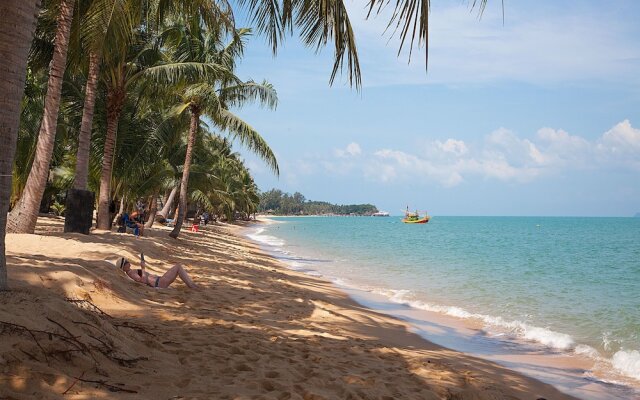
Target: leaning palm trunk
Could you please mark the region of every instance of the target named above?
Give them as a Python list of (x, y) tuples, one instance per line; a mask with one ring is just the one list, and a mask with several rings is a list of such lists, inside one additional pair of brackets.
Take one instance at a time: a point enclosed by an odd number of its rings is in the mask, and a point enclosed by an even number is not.
[(90, 141), (91, 137), (92, 125), (96, 95), (100, 68), (100, 57), (95, 51), (91, 51), (90, 57), (88, 78), (85, 89), (85, 98), (81, 126), (79, 134), (79, 141), (77, 153), (77, 159), (75, 172), (74, 189), (83, 190), (87, 190)]
[(159, 190), (156, 190), (150, 200), (150, 210), (148, 218), (145, 224), (145, 228), (151, 228), (153, 225), (157, 211)]
[(176, 185), (172, 190), (161, 211), (158, 212), (158, 215), (162, 216), (162, 218), (166, 219), (169, 214), (171, 210), (177, 193), (179, 189), (180, 185)]
[(9, 216), (8, 231), (19, 233), (34, 233), (40, 205), (49, 175), (49, 169), (54, 146), (64, 73), (66, 68), (67, 53), (75, 0), (61, 0), (60, 9), (57, 19), (57, 25), (54, 43), (54, 52), (49, 74), (47, 93), (45, 102), (43, 119), (40, 128), (34, 160), (23, 192), (20, 200)]
[(109, 207), (111, 195), (111, 179), (116, 141), (117, 128), (121, 112), (124, 104), (125, 94), (124, 88), (110, 88), (107, 97), (107, 130), (104, 147), (103, 158), (103, 163), (100, 181), (100, 189), (98, 207), (98, 214), (97, 229), (110, 230), (111, 217), (109, 211)]
[(38, 0), (3, 0), (0, 4), (0, 65), (0, 105), (0, 169), (0, 291), (8, 289), (5, 253), (5, 236), (10, 194), (11, 194), (13, 160), (16, 147), (21, 104), (24, 88), (26, 72), (27, 57), (35, 26), (35, 19)]
[(191, 119), (185, 159), (181, 183), (180, 196), (178, 210), (178, 216), (175, 222), (174, 228), (169, 236), (176, 239), (179, 235), (187, 209), (187, 205), (188, 185), (190, 169), (192, 158), (192, 153), (196, 135), (199, 125), (199, 111), (196, 106), (191, 106)]

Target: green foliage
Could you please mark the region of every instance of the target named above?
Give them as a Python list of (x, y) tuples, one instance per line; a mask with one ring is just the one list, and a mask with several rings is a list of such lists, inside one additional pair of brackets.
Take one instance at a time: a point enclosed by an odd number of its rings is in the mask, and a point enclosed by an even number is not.
[(60, 203), (56, 201), (51, 206), (51, 208), (55, 214), (55, 215), (60, 216), (64, 215), (65, 209), (65, 205)]
[(337, 205), (321, 201), (314, 201), (306, 200), (302, 194), (297, 192), (292, 195), (283, 192), (277, 189), (274, 189), (260, 194), (260, 201), (258, 211), (280, 215), (371, 215), (379, 210), (373, 205), (369, 204)]
[[(109, 109), (108, 91), (121, 88), (125, 93), (119, 118), (111, 176), (111, 198), (130, 209), (140, 199), (146, 202), (171, 190), (180, 182), (186, 150), (190, 106), (198, 107), (203, 117), (196, 135), (189, 184), (189, 209), (197, 208), (228, 219), (247, 218), (258, 209), (258, 190), (247, 168), (232, 148), (231, 139), (235, 139), (260, 156), (274, 172), (279, 172), (275, 154), (255, 129), (231, 112), (251, 102), (274, 109), (278, 101), (275, 89), (267, 82), (258, 83), (236, 77), (233, 71), (244, 52), (244, 43), (250, 32), (246, 29), (234, 30), (232, 16), (225, 4), (203, 0), (167, 1), (93, 0), (79, 5), (71, 36), (69, 62), (65, 75), (54, 152), (42, 207), (60, 214), (64, 212), (63, 200), (65, 191), (73, 184), (79, 133), (82, 116), (90, 50), (100, 53), (101, 63), (89, 153), (89, 190), (99, 192)], [(53, 50), (56, 10), (53, 1), (47, 0), (39, 17), (37, 32), (30, 55), (14, 171), (12, 203), (21, 195), (31, 166), (43, 113), (48, 70)]]

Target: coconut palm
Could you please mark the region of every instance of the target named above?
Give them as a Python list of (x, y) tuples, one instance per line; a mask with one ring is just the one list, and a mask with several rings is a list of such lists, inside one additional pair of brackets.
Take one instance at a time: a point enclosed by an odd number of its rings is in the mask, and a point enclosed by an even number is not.
[(89, 169), (89, 154), (92, 126), (102, 58), (102, 49), (106, 40), (128, 43), (134, 29), (134, 22), (131, 18), (132, 14), (129, 10), (127, 0), (93, 0), (84, 16), (81, 28), (79, 44), (74, 50), (78, 56), (88, 54), (88, 63), (82, 119), (78, 136), (78, 145), (75, 170), (74, 189), (81, 190), (87, 190)]
[(38, 142), (34, 159), (25, 188), (19, 202), (10, 213), (8, 223), (8, 228), (10, 232), (33, 233), (37, 219), (38, 210), (49, 174), (49, 167), (54, 145), (64, 72), (66, 68), (67, 53), (75, 2), (75, 0), (61, 0), (58, 7), (57, 25), (54, 43), (54, 52), (50, 67), (48, 84), (43, 117), (38, 138)]
[(223, 215), (231, 222), (236, 211), (246, 214), (246, 209), (251, 209), (250, 202), (256, 202), (260, 199), (254, 198), (249, 194), (252, 189), (248, 186), (254, 185), (252, 179), (247, 180), (245, 174), (250, 174), (240, 159), (239, 154), (232, 151), (230, 142), (226, 139), (206, 131), (197, 137), (198, 143), (194, 156), (194, 164), (191, 170), (190, 185), (190, 198), (212, 214)]
[(0, 3), (0, 60), (0, 93), (2, 104), (0, 108), (0, 290), (8, 289), (7, 282), (5, 251), (5, 238), (9, 200), (12, 184), (12, 175), (13, 159), (16, 145), (20, 114), (21, 100), (23, 94), (26, 72), (27, 57), (35, 27), (35, 19), (38, 0), (5, 0)]
[(251, 81), (243, 82), (232, 73), (237, 59), (242, 54), (244, 46), (243, 40), (251, 32), (247, 30), (239, 30), (228, 45), (223, 45), (221, 32), (204, 28), (197, 20), (186, 23), (178, 23), (168, 28), (162, 35), (167, 46), (171, 48), (174, 59), (180, 62), (190, 62), (211, 63), (224, 66), (229, 73), (214, 75), (209, 79), (196, 82), (178, 81), (176, 87), (180, 95), (180, 104), (175, 111), (177, 115), (188, 111), (190, 118), (187, 146), (180, 187), (179, 208), (178, 217), (170, 236), (176, 238), (178, 237), (186, 211), (187, 198), (189, 191), (188, 184), (195, 140), (199, 129), (201, 116), (206, 116), (218, 127), (237, 137), (251, 149), (261, 156), (274, 171), (278, 171), (277, 162), (272, 151), (256, 131), (244, 121), (229, 111), (229, 106), (240, 106), (251, 101), (257, 101), (264, 106), (275, 108), (278, 96), (272, 86), (266, 82), (259, 84)]
[[(224, 31), (233, 31), (233, 14), (226, 1), (183, 0), (179, 1), (165, 1), (149, 0), (142, 2), (135, 0), (94, 0), (84, 19), (83, 28), (83, 36), (86, 40), (85, 49), (89, 55), (89, 63), (84, 112), (80, 132), (74, 188), (86, 191), (88, 170), (89, 148), (96, 89), (98, 83), (103, 50), (106, 40), (127, 44), (133, 39), (136, 31), (135, 23), (142, 24), (147, 27), (153, 26), (158, 30), (158, 25), (162, 25), (164, 19), (179, 15), (189, 15), (198, 13), (202, 16), (204, 23), (210, 25), (214, 24)], [(139, 15), (130, 11), (137, 8), (136, 3), (145, 3), (143, 9), (148, 11), (140, 17), (147, 18), (141, 21), (133, 17)]]

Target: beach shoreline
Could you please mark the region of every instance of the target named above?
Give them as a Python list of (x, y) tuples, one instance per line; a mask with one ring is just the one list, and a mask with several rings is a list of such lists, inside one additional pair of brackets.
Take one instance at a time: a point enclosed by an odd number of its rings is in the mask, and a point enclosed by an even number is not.
[[(380, 286), (368, 278), (365, 284), (346, 277), (338, 271), (353, 262), (347, 259), (329, 260), (336, 255), (323, 254), (316, 249), (309, 253), (309, 243), (294, 241), (292, 246), (288, 245), (291, 237), (280, 235), (280, 228), (253, 232), (248, 237), (261, 245), (268, 253), (281, 260), (291, 268), (331, 282), (347, 294), (357, 303), (373, 310), (407, 322), (409, 329), (426, 340), (451, 349), (494, 362), (554, 386), (577, 397), (591, 400), (608, 399), (627, 399), (640, 393), (637, 383), (612, 368), (611, 362), (595, 354), (585, 352), (581, 344), (575, 352), (568, 352), (538, 343), (532, 339), (524, 340), (517, 338), (508, 328), (501, 332), (497, 326), (489, 327), (483, 318), (494, 321), (496, 317), (471, 314), (461, 308), (424, 304), (420, 301), (410, 300), (402, 286), (394, 288), (387, 285)], [(262, 218), (266, 225), (284, 223), (282, 219)], [(372, 272), (363, 265), (353, 271)], [(526, 328), (545, 333), (543, 329), (531, 325)], [(300, 225), (299, 231), (309, 230), (311, 226)], [(342, 267), (326, 268), (333, 263)], [(499, 320), (504, 326), (511, 321)], [(340, 259), (346, 255), (342, 253)]]
[[(41, 218), (37, 235), (7, 235), (10, 291), (3, 294), (0, 318), (3, 322), (0, 365), (3, 370), (0, 395), (12, 398), (137, 398), (166, 397), (235, 399), (434, 398), (482, 399), (519, 398), (572, 399), (553, 387), (493, 363), (440, 347), (409, 331), (407, 323), (363, 307), (331, 283), (289, 269), (244, 237), (243, 227), (224, 225), (207, 226), (198, 233), (184, 232), (180, 240), (169, 239), (165, 228), (149, 229), (145, 238), (110, 233), (89, 235), (63, 234), (60, 220)], [(193, 292), (177, 281), (171, 289), (159, 290), (137, 284), (120, 274), (107, 260), (122, 256), (135, 260), (139, 251), (144, 251), (151, 270), (160, 274), (174, 263), (183, 263), (202, 289)], [(74, 346), (60, 337), (74, 338)]]

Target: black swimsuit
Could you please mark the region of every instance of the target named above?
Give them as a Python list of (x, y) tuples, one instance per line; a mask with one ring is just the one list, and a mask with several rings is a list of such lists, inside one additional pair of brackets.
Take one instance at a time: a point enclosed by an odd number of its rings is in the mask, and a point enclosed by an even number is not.
[[(156, 288), (160, 287), (159, 286), (159, 283), (160, 277), (158, 276), (156, 276), (155, 282), (153, 287)], [(143, 271), (142, 269), (138, 269), (136, 270), (139, 276), (142, 277), (143, 275)], [(146, 284), (149, 284), (148, 277), (149, 276), (147, 273), (146, 278)]]

